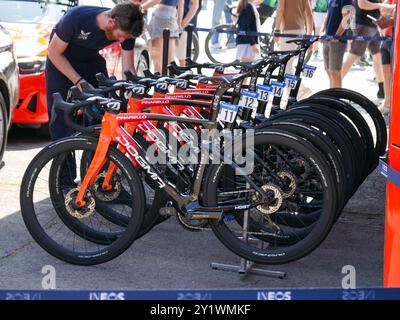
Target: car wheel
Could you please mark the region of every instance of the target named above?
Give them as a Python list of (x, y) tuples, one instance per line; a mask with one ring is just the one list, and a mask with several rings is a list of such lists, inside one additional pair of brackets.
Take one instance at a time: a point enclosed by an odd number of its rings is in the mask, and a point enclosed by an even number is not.
[(1, 164), (6, 145), (7, 137), (7, 106), (4, 98), (1, 92), (0, 93), (0, 164)]
[(136, 69), (137, 71), (137, 75), (140, 76), (144, 76), (144, 75), (143, 71), (149, 68), (147, 59), (145, 55), (143, 54), (142, 53), (139, 57)]

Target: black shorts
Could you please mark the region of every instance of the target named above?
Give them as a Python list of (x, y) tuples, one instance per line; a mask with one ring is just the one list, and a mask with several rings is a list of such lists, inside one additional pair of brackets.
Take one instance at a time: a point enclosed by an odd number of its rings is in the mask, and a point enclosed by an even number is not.
[[(378, 41), (356, 41), (356, 40), (352, 42), (351, 46), (350, 53), (361, 57), (365, 52), (367, 48), (368, 48), (371, 54), (374, 55), (380, 52), (380, 42)], [(375, 27), (366, 26), (362, 25), (357, 25), (356, 27), (354, 36), (361, 36), (370, 37), (379, 36), (379, 32), (377, 28)]]
[(393, 40), (389, 40), (387, 41), (383, 41), (380, 49), (381, 51), (381, 57), (382, 65), (390, 65), (392, 60), (392, 52)]

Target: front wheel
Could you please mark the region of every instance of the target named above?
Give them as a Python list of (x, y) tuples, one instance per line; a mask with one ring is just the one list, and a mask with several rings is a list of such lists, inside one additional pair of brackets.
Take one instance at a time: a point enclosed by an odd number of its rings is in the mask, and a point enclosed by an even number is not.
[[(122, 189), (122, 185), (129, 195), (124, 202), (119, 204), (119, 212), (127, 217), (127, 225), (123, 226), (114, 223), (104, 218), (96, 209), (96, 182), (88, 191), (85, 197), (86, 204), (80, 207), (76, 206), (74, 201), (84, 177), (81, 176), (82, 154), (96, 152), (97, 140), (83, 136), (63, 139), (44, 148), (32, 161), (25, 172), (20, 189), (20, 201), (22, 217), (28, 230), (37, 243), (50, 254), (69, 263), (81, 265), (92, 265), (106, 262), (123, 253), (134, 241), (142, 224), (145, 207), (145, 202), (143, 186), (137, 172), (126, 157), (114, 147), (110, 147), (106, 159), (105, 167), (99, 173), (98, 179), (109, 164), (116, 165), (117, 170), (112, 180), (114, 187), (110, 192), (109, 196), (116, 195)], [(105, 238), (109, 237), (109, 241), (99, 242), (95, 241), (100, 233)], [(59, 174), (53, 175), (54, 168), (58, 168)]]

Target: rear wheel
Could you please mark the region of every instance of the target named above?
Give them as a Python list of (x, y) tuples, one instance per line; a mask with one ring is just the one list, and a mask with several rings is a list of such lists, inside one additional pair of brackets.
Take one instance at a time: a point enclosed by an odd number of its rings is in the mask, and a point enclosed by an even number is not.
[[(229, 249), (241, 257), (257, 263), (268, 264), (281, 264), (299, 259), (314, 250), (323, 240), (327, 235), (334, 221), (337, 208), (337, 195), (334, 176), (322, 155), (310, 144), (295, 135), (279, 130), (264, 130), (255, 134), (254, 141), (254, 150), (263, 150), (267, 152), (264, 160), (267, 165), (273, 160), (275, 169), (286, 170), (291, 167), (296, 178), (296, 190), (290, 197), (282, 199), (282, 190), (272, 183), (266, 182), (271, 179), (271, 175), (263, 171), (254, 170), (251, 175), (258, 186), (264, 189), (273, 201), (269, 204), (263, 204), (249, 210), (247, 219), (243, 210), (237, 210), (227, 213), (219, 220), (209, 220), (210, 225), (217, 238)], [(231, 191), (226, 190), (226, 180), (223, 174), (226, 164), (222, 164), (210, 168), (204, 183), (204, 201), (207, 206), (223, 205), (237, 203), (249, 203), (258, 197), (258, 193), (243, 183), (244, 179), (237, 176), (239, 183), (232, 187)], [(302, 211), (301, 207), (314, 201), (316, 205), (312, 211), (320, 210), (313, 224), (297, 228), (282, 224), (276, 217), (282, 211), (287, 214), (291, 212), (294, 219)], [(288, 166), (267, 154), (272, 151), (273, 157), (281, 157), (283, 153), (292, 164)], [(302, 170), (296, 163), (296, 158), (305, 162)], [(299, 206), (293, 209), (287, 205), (296, 200)], [(242, 231), (247, 223), (246, 234)]]

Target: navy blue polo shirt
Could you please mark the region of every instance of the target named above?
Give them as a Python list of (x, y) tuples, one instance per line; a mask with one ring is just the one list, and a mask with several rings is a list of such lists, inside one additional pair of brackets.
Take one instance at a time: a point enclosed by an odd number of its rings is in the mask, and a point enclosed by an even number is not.
[(342, 12), (342, 8), (347, 5), (352, 5), (352, 0), (329, 0), (328, 7), (328, 12), (326, 22), (326, 35), (330, 36), (334, 36), (336, 33), (338, 29), (343, 18)]
[[(107, 38), (104, 31), (97, 26), (96, 19), (97, 15), (105, 11), (109, 10), (109, 8), (89, 6), (80, 6), (69, 9), (56, 25), (53, 30), (61, 40), (68, 43), (68, 45), (64, 53), (67, 58), (76, 59), (80, 61), (89, 61), (93, 58), (98, 56), (100, 50), (117, 41), (117, 40), (112, 41)], [(133, 50), (135, 43), (135, 39), (126, 39), (121, 45), (122, 49), (127, 50)]]

